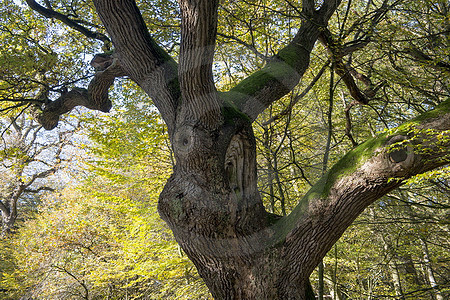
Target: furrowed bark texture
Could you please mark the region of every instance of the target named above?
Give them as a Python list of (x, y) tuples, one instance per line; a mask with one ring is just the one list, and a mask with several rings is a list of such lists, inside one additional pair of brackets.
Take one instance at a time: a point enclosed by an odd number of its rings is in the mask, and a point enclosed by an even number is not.
[(101, 19), (111, 37), (115, 51), (121, 66), (126, 74), (148, 93), (162, 115), (169, 129), (169, 134), (173, 134), (175, 123), (176, 111), (180, 95), (177, 71), (177, 64), (162, 48), (158, 46), (149, 33), (135, 1), (129, 0), (115, 1), (99, 0), (95, 0), (94, 4)]
[[(168, 127), (176, 162), (173, 173), (160, 196), (158, 208), (161, 216), (170, 226), (178, 242), (195, 265), (216, 299), (314, 299), (308, 276), (339, 237), (365, 207), (400, 184), (405, 178), (448, 163), (448, 153), (431, 147), (435, 157), (412, 151), (413, 146), (389, 152), (390, 145), (408, 138), (411, 133), (401, 128), (389, 135), (385, 134), (363, 144), (348, 154), (339, 162), (309, 191), (290, 215), (283, 217), (272, 215), (265, 211), (257, 189), (256, 162), (256, 147), (251, 123), (264, 109), (294, 88), (308, 67), (311, 51), (320, 33), (339, 4), (339, 0), (325, 0), (320, 9), (315, 10), (313, 0), (303, 1), (304, 20), (292, 42), (284, 48), (262, 69), (241, 82), (228, 92), (218, 95), (215, 88), (211, 69), (217, 26), (217, 0), (179, 0), (182, 19), (181, 50), (178, 66), (151, 38), (134, 0), (94, 0), (94, 4), (113, 42), (118, 63), (125, 74), (140, 85), (154, 101)], [(438, 109), (411, 123), (418, 128), (431, 128), (440, 132), (449, 129), (449, 101)], [(413, 143), (421, 143), (426, 140), (417, 132)], [(389, 181), (394, 177), (401, 180)]]
[(180, 115), (178, 119), (180, 123), (194, 123), (200, 121), (203, 126), (213, 129), (217, 127), (221, 122), (220, 103), (214, 83), (212, 69), (217, 28), (218, 4), (218, 0), (203, 1), (195, 0), (179, 0), (182, 18), (181, 31), (181, 44), (179, 62), (179, 68), (180, 88), (182, 92), (182, 100), (183, 104)]
[[(208, 165), (205, 170), (185, 171), (187, 175), (182, 177), (177, 169), (161, 195), (159, 207), (161, 214), (171, 227), (178, 241), (195, 264), (216, 299), (308, 299), (308, 278), (317, 264), (358, 215), (374, 201), (400, 185), (402, 180), (449, 162), (450, 100), (437, 109), (439, 113), (426, 115), (388, 134), (383, 134), (363, 144), (348, 154), (331, 169), (307, 194), (292, 213), (287, 217), (275, 219), (258, 207), (259, 199), (253, 187), (255, 165), (252, 156), (255, 147), (249, 141), (251, 136), (244, 134), (234, 134), (225, 155), (225, 177), (213, 182), (199, 175), (212, 170)], [(441, 143), (423, 133), (428, 129), (446, 135), (447, 141)], [(417, 143), (430, 149), (433, 155), (422, 153), (414, 148)], [(392, 146), (407, 139), (411, 139), (411, 145), (397, 149)], [(212, 188), (223, 187), (222, 193), (211, 193)], [(257, 197), (257, 202), (247, 197)], [(410, 125), (416, 129), (409, 131)]]

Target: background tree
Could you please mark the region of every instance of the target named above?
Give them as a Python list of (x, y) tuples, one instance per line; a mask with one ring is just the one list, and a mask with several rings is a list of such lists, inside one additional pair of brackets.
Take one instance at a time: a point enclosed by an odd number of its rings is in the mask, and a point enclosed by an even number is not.
[(68, 151), (71, 143), (70, 140), (75, 130), (74, 128), (68, 128), (64, 131), (55, 132), (54, 136), (47, 135), (44, 140), (41, 133), (42, 126), (28, 119), (24, 115), (18, 118), (8, 120), (6, 124), (2, 124), (2, 145), (0, 154), (1, 164), (0, 168), (1, 172), (0, 181), (2, 187), (0, 191), (0, 209), (2, 218), (1, 223), (3, 236), (13, 232), (14, 226), (18, 216), (18, 207), (32, 209), (36, 208), (39, 196), (42, 192), (49, 191), (53, 191), (58, 187), (58, 183), (54, 182), (55, 178), (55, 174), (63, 169), (66, 164), (71, 160), (71, 155)]
[[(244, 12), (259, 9), (262, 3), (263, 14), (254, 14), (262, 22), (255, 26), (252, 17), (244, 33), (236, 32), (233, 45), (245, 47), (265, 62), (264, 66), (238, 83), (217, 92), (213, 68), (218, 22), (219, 1), (179, 1), (181, 28), (179, 54), (176, 62), (149, 33), (141, 13), (134, 1), (99, 1), (94, 1), (95, 8), (114, 46), (114, 52), (95, 56), (92, 62), (97, 71), (87, 88), (74, 88), (58, 98), (46, 99), (41, 107), (40, 122), (48, 129), (55, 127), (60, 115), (79, 105), (107, 112), (111, 105), (106, 93), (116, 77), (126, 75), (149, 95), (166, 123), (176, 162), (174, 173), (168, 181), (160, 197), (159, 212), (172, 229), (178, 242), (195, 265), (214, 296), (220, 299), (300, 299), (312, 297), (308, 278), (314, 268), (350, 224), (370, 203), (399, 186), (404, 179), (448, 163), (448, 101), (442, 101), (449, 95), (443, 77), (428, 73), (428, 62), (441, 72), (447, 72), (446, 52), (440, 51), (448, 46), (445, 36), (448, 25), (442, 16), (447, 8), (445, 3), (430, 3), (413, 7), (402, 1), (367, 2), (355, 4), (349, 1), (335, 14), (341, 1), (304, 1), (300, 7), (287, 1), (277, 3), (271, 11), (271, 1), (244, 2), (232, 1), (222, 3), (221, 14), (228, 6), (246, 4)], [(309, 67), (310, 57), (321, 58), (312, 49), (319, 38), (334, 69), (353, 100), (343, 97), (345, 133), (353, 147), (371, 135), (366, 131), (356, 138), (350, 111), (357, 104), (367, 105), (376, 112), (378, 125), (373, 132), (386, 126), (389, 130), (356, 147), (335, 164), (310, 190), (288, 216), (275, 216), (265, 211), (257, 187), (255, 141), (251, 124), (272, 104), (282, 102), (283, 96), (294, 90)], [(45, 7), (33, 1), (26, 1), (32, 8), (49, 18), (55, 18), (81, 33), (100, 40), (95, 23), (86, 25), (73, 14), (58, 14), (59, 7), (49, 4)], [(256, 37), (267, 35), (276, 25), (281, 33), (279, 47), (265, 47), (265, 51), (258, 50)], [(421, 26), (414, 15), (423, 13), (441, 20), (438, 27)], [(410, 106), (427, 111), (439, 103), (438, 108), (391, 130), (417, 113)], [(384, 80), (388, 70), (393, 76), (403, 74), (404, 82)], [(238, 13), (220, 20), (247, 23)], [(397, 37), (398, 27), (399, 23), (412, 38)], [(423, 41), (435, 35), (444, 47)], [(368, 50), (380, 50), (376, 60), (359, 53), (372, 53)], [(273, 13), (279, 15), (271, 24), (266, 16)], [(299, 96), (288, 108), (305, 99)], [(376, 106), (377, 92), (383, 92)], [(294, 25), (291, 32), (284, 24)]]
[(13, 238), (2, 243), (11, 250), (2, 257), (13, 266), (4, 269), (0, 287), (9, 292), (4, 296), (14, 299), (24, 296), (35, 299), (96, 299), (100, 298), (119, 299), (205, 299), (209, 294), (190, 261), (183, 255), (166, 225), (157, 215), (156, 208), (158, 195), (167, 176), (159, 170), (170, 167), (171, 163), (164, 126), (156, 113), (149, 112), (142, 114), (128, 101), (124, 100), (125, 112), (115, 112), (112, 116), (85, 120), (85, 129), (90, 137), (89, 144), (79, 145), (91, 155), (84, 167), (84, 178), (76, 178), (81, 184), (70, 186), (45, 198), (35, 214), (28, 219)]
[[(394, 192), (378, 201), (359, 217), (344, 235), (325, 259), (327, 288), (330, 294), (334, 295), (333, 289), (338, 289), (338, 296), (334, 299), (379, 297), (406, 299), (436, 299), (447, 296), (448, 290), (448, 278), (447, 274), (448, 256), (448, 232), (446, 228), (445, 212), (448, 207), (448, 194), (439, 194), (435, 184), (441, 185), (445, 190), (446, 182), (436, 183), (423, 182), (417, 187), (410, 187)], [(426, 244), (430, 246), (429, 259), (425, 259), (423, 238), (427, 240)], [(436, 276), (430, 280), (430, 269)], [(421, 193), (428, 190), (426, 197)]]
[(67, 120), (58, 130), (51, 134), (44, 134), (41, 125), (34, 120), (39, 106), (45, 104), (46, 98), (67, 93), (67, 85), (85, 80), (89, 76), (83, 71), (85, 64), (83, 60), (86, 52), (93, 49), (92, 45), (65, 31), (61, 27), (34, 17), (32, 12), (24, 6), (8, 0), (4, 2), (0, 8), (0, 37), (2, 45), (0, 53), (0, 104), (1, 124), (0, 129), (1, 143), (0, 150), (2, 190), (0, 196), (0, 209), (2, 217), (2, 234), (11, 231), (18, 216), (17, 206), (21, 204), (24, 208), (27, 201), (32, 202), (38, 199), (37, 195), (44, 191), (52, 190), (63, 183), (50, 182), (53, 175), (65, 165), (72, 155), (69, 153), (71, 138), (79, 126), (77, 119)]

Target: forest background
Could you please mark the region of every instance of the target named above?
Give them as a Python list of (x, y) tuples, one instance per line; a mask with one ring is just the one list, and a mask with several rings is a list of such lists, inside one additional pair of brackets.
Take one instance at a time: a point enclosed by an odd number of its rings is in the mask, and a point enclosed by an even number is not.
[[(0, 241), (0, 299), (210, 299), (208, 290), (156, 211), (158, 197), (174, 163), (165, 127), (150, 99), (126, 78), (116, 81), (110, 95), (115, 107), (108, 115), (79, 108), (64, 116), (55, 130), (45, 131), (35, 119), (37, 107), (47, 97), (56, 97), (73, 86), (87, 83), (92, 73), (92, 53), (101, 51), (101, 39), (87, 39), (82, 33), (62, 25), (59, 21), (42, 17), (20, 1), (4, 0), (0, 6), (0, 144), (0, 203), (2, 234)], [(258, 154), (259, 187), (267, 210), (285, 216), (295, 207), (297, 201), (343, 154), (377, 133), (388, 130), (434, 107), (449, 98), (450, 48), (450, 4), (446, 1), (348, 1), (343, 2), (329, 23), (331, 41), (320, 41), (314, 49), (310, 67), (295, 90), (263, 113), (255, 123)], [(366, 209), (334, 246), (312, 277), (313, 287), (320, 297), (332, 299), (446, 299), (450, 296), (449, 237), (449, 168), (445, 167), (413, 178)], [(225, 89), (258, 69), (292, 37), (301, 20), (300, 5), (294, 1), (278, 0), (230, 1), (221, 3), (214, 75), (217, 86)], [(179, 51), (179, 13), (176, 0), (137, 1), (153, 37), (172, 55)], [(90, 1), (42, 1), (48, 7), (98, 32), (104, 32)], [(361, 105), (351, 88), (352, 84), (358, 87), (367, 103)]]

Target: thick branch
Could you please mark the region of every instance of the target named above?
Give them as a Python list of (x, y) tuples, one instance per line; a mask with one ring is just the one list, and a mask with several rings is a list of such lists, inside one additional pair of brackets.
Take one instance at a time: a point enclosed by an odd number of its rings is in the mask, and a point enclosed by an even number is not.
[[(325, 30), (327, 22), (340, 3), (340, 0), (325, 1), (318, 11), (313, 9), (314, 1), (304, 1), (304, 7), (301, 13), (304, 20), (305, 20), (291, 43), (281, 50), (264, 68), (245, 79), (232, 89), (226, 96), (228, 102), (231, 102), (238, 108), (254, 120), (265, 108), (292, 90), (302, 77), (308, 66), (310, 57), (310, 53), (321, 31)], [(352, 95), (362, 103), (366, 102), (366, 95), (358, 89), (345, 65), (339, 69), (344, 70), (341, 74), (346, 80), (350, 87)], [(368, 37), (341, 49), (341, 57), (359, 49), (367, 44), (370, 40), (370, 35)], [(381, 17), (387, 10), (387, 6), (384, 3), (381, 9), (374, 15), (372, 27), (378, 22)]]
[[(450, 163), (450, 131), (450, 99), (435, 109), (416, 118), (389, 132), (384, 133), (362, 144), (347, 154), (336, 164), (330, 170), (305, 196), (289, 216), (280, 220), (276, 225), (278, 233), (274, 242), (285, 240), (287, 265), (292, 263), (294, 267), (306, 260), (318, 262), (326, 253), (358, 215), (369, 205), (374, 201), (400, 185), (403, 180), (444, 165)], [(410, 144), (393, 148), (396, 143), (408, 141)], [(297, 249), (308, 249), (299, 254)], [(310, 272), (316, 266), (312, 264)]]
[(180, 96), (180, 90), (178, 80), (177, 64), (153, 39), (150, 35), (140, 12), (134, 0), (115, 1), (103, 0), (94, 0), (95, 7), (113, 42), (117, 56), (123, 69), (128, 76), (143, 88), (146, 93), (151, 97), (154, 103), (159, 110), (168, 127), (169, 135), (173, 134), (176, 112)]
[(70, 111), (77, 106), (83, 106), (87, 108), (104, 112), (108, 112), (112, 105), (108, 97), (108, 92), (109, 88), (113, 83), (116, 77), (124, 76), (125, 74), (115, 55), (103, 56), (96, 56), (91, 63), (98, 70), (88, 86), (88, 89), (80, 88), (75, 88), (64, 94), (59, 98), (53, 101), (47, 101), (43, 110), (37, 118), (38, 121), (45, 129), (50, 130), (57, 126), (60, 116)]
[(245, 79), (227, 93), (226, 97), (229, 102), (231, 102), (239, 109), (253, 120), (266, 108), (272, 103), (276, 101), (288, 93), (296, 86), (308, 67), (310, 58), (310, 53), (314, 46), (317, 40), (321, 30), (325, 27), (329, 19), (340, 3), (340, 0), (330, 0), (325, 2), (318, 11), (311, 11), (311, 1), (306, 2), (303, 13), (310, 18), (304, 21), (293, 40), (274, 57), (271, 60), (264, 68)]
[(213, 78), (212, 67), (217, 32), (218, 0), (180, 0), (181, 18), (181, 42), (179, 64), (179, 74), (183, 105), (179, 119), (185, 122), (190, 122), (195, 123), (199, 121), (204, 126), (208, 128), (216, 128), (221, 122), (221, 115), (219, 98), (217, 94)]

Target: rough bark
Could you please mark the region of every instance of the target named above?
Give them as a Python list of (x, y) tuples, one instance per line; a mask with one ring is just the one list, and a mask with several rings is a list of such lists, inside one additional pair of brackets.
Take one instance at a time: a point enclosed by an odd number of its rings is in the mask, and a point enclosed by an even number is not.
[(183, 103), (181, 107), (177, 122), (178, 127), (189, 123), (194, 124), (199, 122), (203, 126), (207, 128), (214, 129), (218, 127), (222, 121), (220, 106), (220, 100), (217, 93), (213, 78), (212, 65), (213, 61), (216, 36), (217, 32), (218, 0), (201, 1), (195, 0), (179, 0), (182, 18), (181, 29), (181, 42), (179, 62), (179, 70), (180, 88), (182, 92), (181, 98)]
[(176, 111), (180, 97), (180, 91), (178, 77), (178, 67), (174, 60), (159, 46), (150, 35), (138, 8), (135, 1), (130, 0), (118, 1), (95, 0), (94, 4), (99, 15), (107, 31), (111, 37), (117, 58), (124, 72), (144, 90), (149, 95), (160, 112), (168, 127), (169, 133), (172, 136), (175, 126)]
[[(416, 143), (422, 143), (430, 137), (422, 137), (420, 132), (411, 137), (409, 131), (412, 125), (421, 130), (432, 129), (440, 132), (450, 129), (449, 103), (447, 102), (434, 112), (427, 114), (392, 132), (384, 134), (363, 144), (348, 154), (339, 162), (313, 187), (289, 216), (276, 220), (262, 210), (257, 201), (248, 198), (259, 196), (252, 186), (253, 180), (245, 181), (249, 173), (254, 173), (254, 159), (242, 159), (254, 152), (254, 146), (246, 142), (252, 135), (234, 134), (226, 152), (224, 161), (227, 178), (221, 178), (209, 173), (212, 169), (221, 167), (213, 163), (213, 153), (209, 154), (210, 160), (202, 160), (206, 155), (196, 155), (195, 151), (205, 151), (190, 133), (193, 145), (186, 154), (198, 158), (194, 161), (180, 155), (175, 171), (160, 197), (159, 209), (162, 216), (170, 225), (178, 241), (195, 264), (216, 299), (307, 299), (306, 290), (309, 275), (321, 259), (357, 216), (371, 203), (401, 184), (401, 180), (448, 162), (440, 159), (448, 155), (448, 150), (439, 151), (434, 149), (435, 157), (413, 152), (411, 147), (392, 150), (392, 145), (409, 137)], [(448, 143), (435, 148), (448, 149)], [(433, 148), (434, 142), (429, 140), (427, 147)], [(177, 167), (187, 166), (182, 172)], [(214, 153), (221, 153), (217, 147)]]
[[(292, 41), (267, 63), (266, 67), (244, 80), (228, 92), (219, 95), (214, 86), (211, 69), (217, 21), (217, 0), (179, 0), (182, 16), (182, 41), (179, 66), (152, 40), (134, 0), (94, 0), (94, 4), (113, 42), (118, 63), (125, 74), (140, 85), (153, 100), (168, 126), (176, 163), (172, 174), (160, 196), (158, 208), (161, 216), (170, 226), (177, 241), (196, 266), (215, 299), (314, 299), (308, 276), (353, 220), (371, 203), (401, 184), (401, 180), (448, 163), (448, 152), (443, 152), (429, 144), (432, 155), (412, 152), (410, 148), (391, 149), (391, 145), (408, 138), (410, 126), (441, 131), (449, 129), (450, 110), (448, 101), (438, 109), (394, 131), (383, 134), (357, 147), (336, 164), (305, 196), (290, 215), (283, 217), (266, 213), (257, 189), (255, 141), (251, 123), (264, 109), (294, 88), (307, 68), (311, 51), (321, 31), (339, 4), (339, 0), (324, 1), (320, 9), (314, 10), (314, 0), (303, 1), (304, 21)], [(414, 144), (426, 141), (419, 132), (414, 138)]]

